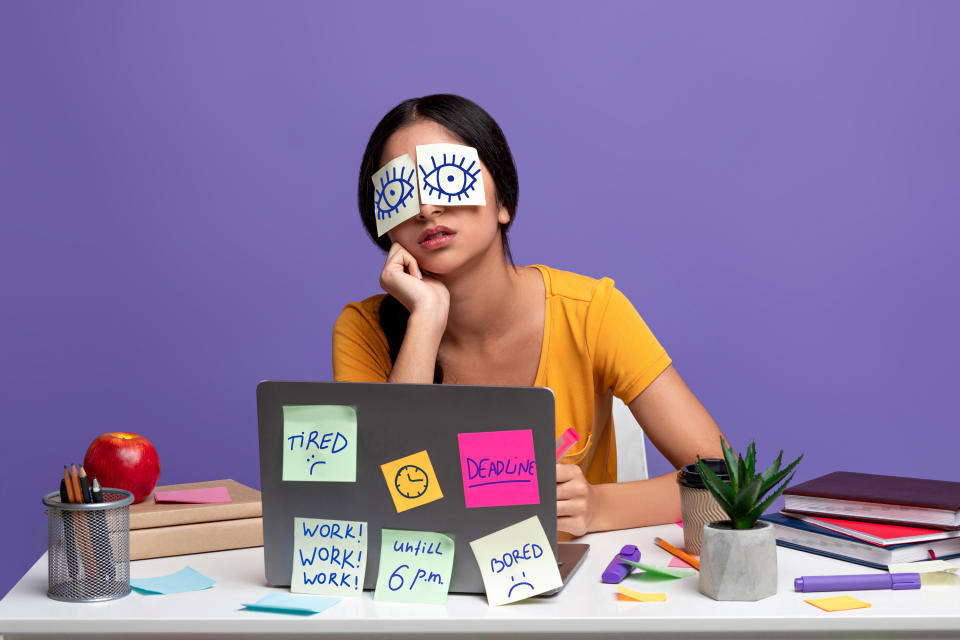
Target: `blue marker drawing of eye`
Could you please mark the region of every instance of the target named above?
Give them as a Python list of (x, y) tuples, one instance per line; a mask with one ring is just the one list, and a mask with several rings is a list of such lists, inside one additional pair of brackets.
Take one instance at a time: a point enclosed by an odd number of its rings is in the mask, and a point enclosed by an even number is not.
[(429, 195), (439, 193), (441, 197), (446, 196), (449, 204), (455, 196), (459, 202), (475, 187), (481, 169), (474, 160), (465, 168), (466, 156), (461, 157), (458, 164), (456, 154), (450, 154), (451, 159), (447, 161), (447, 154), (443, 153), (443, 162), (438, 166), (436, 157), (430, 158), (434, 168), (428, 173), (422, 164), (418, 166)]
[(385, 217), (389, 218), (403, 206), (407, 200), (414, 195), (416, 187), (411, 181), (414, 177), (415, 172), (411, 170), (410, 174), (406, 176), (406, 167), (400, 167), (399, 175), (396, 167), (394, 167), (391, 176), (389, 172), (380, 177), (380, 188), (375, 187), (376, 195), (375, 203), (377, 211), (377, 218), (381, 220)]

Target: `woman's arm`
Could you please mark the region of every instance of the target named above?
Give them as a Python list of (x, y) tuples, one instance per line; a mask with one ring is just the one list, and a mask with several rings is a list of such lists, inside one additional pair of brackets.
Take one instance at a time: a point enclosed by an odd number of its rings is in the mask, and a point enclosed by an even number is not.
[(405, 306), (410, 313), (405, 334), (387, 382), (432, 383), (439, 345), (445, 330), (449, 307), (449, 292), (440, 281), (422, 273), (414, 257), (398, 243), (394, 243), (389, 251), (380, 278), (381, 287)]
[[(589, 484), (577, 465), (557, 465), (558, 483), (558, 529), (580, 536), (588, 532), (637, 527), (674, 521), (680, 518), (680, 501), (675, 474), (671, 473), (646, 480), (624, 483)], [(712, 417), (686, 385), (671, 364), (636, 398), (628, 405), (649, 440), (676, 468), (696, 461), (697, 455), (703, 458), (722, 457), (720, 441), (722, 434)]]

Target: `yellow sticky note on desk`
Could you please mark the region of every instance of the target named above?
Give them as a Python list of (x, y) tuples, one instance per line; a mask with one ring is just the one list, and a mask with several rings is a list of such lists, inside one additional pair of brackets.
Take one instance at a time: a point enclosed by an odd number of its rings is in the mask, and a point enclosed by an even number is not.
[(666, 593), (644, 593), (638, 592), (623, 586), (624, 585), (618, 585), (617, 589), (619, 594), (640, 602), (666, 602)]
[(437, 477), (426, 450), (380, 465), (389, 491), (398, 513), (443, 498)]
[(804, 600), (806, 602), (823, 610), (829, 612), (871, 607), (871, 604), (860, 600), (847, 594), (846, 596), (839, 596)]

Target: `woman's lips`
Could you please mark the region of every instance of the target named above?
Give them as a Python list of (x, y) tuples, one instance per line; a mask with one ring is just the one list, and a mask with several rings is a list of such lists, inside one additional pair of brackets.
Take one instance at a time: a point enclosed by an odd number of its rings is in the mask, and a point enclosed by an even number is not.
[(451, 242), (455, 234), (455, 232), (448, 228), (443, 226), (436, 226), (423, 231), (418, 238), (418, 243), (423, 249), (430, 250), (438, 249), (447, 245)]

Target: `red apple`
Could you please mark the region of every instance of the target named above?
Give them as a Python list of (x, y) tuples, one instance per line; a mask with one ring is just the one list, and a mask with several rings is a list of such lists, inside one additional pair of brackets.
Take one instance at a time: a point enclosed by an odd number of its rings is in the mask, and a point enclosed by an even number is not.
[(101, 434), (90, 445), (84, 457), (84, 468), (89, 478), (97, 478), (101, 486), (124, 489), (134, 493), (134, 503), (142, 502), (155, 487), (160, 473), (160, 466), (157, 453), (152, 443), (147, 439), (135, 433), (119, 432)]

